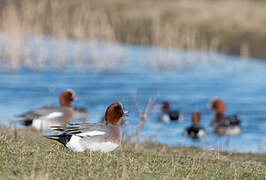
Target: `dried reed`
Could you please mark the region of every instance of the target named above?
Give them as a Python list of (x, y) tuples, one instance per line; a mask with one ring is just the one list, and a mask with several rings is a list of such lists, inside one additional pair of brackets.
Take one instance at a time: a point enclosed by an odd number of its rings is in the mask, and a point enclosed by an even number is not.
[[(86, 1), (80, 0), (68, 0), (63, 2), (59, 0), (2, 0), (0, 6), (0, 31), (7, 33), (8, 39), (8, 45), (1, 53), (13, 69), (17, 69), (22, 65), (30, 68), (41, 69), (46, 64), (48, 51), (37, 41), (48, 35), (60, 40), (69, 39), (75, 39), (88, 40), (96, 43), (102, 40), (109, 42), (120, 42), (133, 44), (159, 46), (163, 47), (185, 49), (216, 50), (221, 50), (225, 52), (260, 57), (266, 57), (264, 48), (266, 44), (265, 37), (266, 32), (265, 27), (266, 13), (265, 9), (266, 5), (263, 1), (239, 0), (207, 1), (209, 0), (191, 1), (184, 0), (176, 1), (138, 1), (106, 0), (100, 1), (90, 0)], [(95, 68), (104, 69), (108, 63), (98, 63), (102, 60), (96, 56), (96, 60), (89, 61), (84, 61), (77, 58), (74, 59), (76, 67), (80, 67), (84, 64), (90, 67), (90, 62), (100, 64)], [(25, 43), (21, 38), (29, 35), (34, 37), (36, 41), (36, 45), (32, 51), (25, 49)], [(60, 68), (64, 68), (67, 62), (60, 53), (67, 53), (58, 51), (58, 57), (54, 57), (54, 64)], [(84, 48), (77, 45), (77, 49)], [(29, 60), (28, 56), (35, 56)]]

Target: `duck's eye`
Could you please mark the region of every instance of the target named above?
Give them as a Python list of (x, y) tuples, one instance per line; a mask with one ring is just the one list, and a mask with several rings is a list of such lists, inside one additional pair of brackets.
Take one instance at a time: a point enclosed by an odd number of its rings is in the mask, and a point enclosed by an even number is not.
[(117, 111), (122, 111), (122, 110), (121, 106), (117, 105), (118, 106), (115, 106), (114, 110)]
[(214, 105), (213, 103), (213, 108), (216, 108), (217, 106), (216, 102)]
[(72, 93), (70, 92), (68, 92), (68, 96), (72, 97)]

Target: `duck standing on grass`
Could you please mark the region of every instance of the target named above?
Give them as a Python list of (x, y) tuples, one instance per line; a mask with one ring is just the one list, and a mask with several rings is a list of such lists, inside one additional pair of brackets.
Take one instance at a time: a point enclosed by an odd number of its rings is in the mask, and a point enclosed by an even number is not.
[(177, 110), (172, 110), (170, 109), (170, 105), (167, 101), (163, 102), (162, 107), (162, 112), (159, 118), (159, 120), (163, 122), (168, 123), (172, 121), (179, 121), (179, 122), (183, 121), (183, 117), (179, 111)]
[(59, 125), (57, 126), (63, 126), (70, 122), (73, 118), (75, 111), (73, 110), (71, 102), (75, 100), (75, 93), (72, 89), (67, 89), (61, 93), (59, 100), (60, 102), (60, 107), (50, 106), (44, 106), (29, 112), (27, 112), (18, 116), (19, 117), (23, 119), (19, 121), (21, 125), (30, 126), (38, 130), (46, 130), (50, 129), (50, 125), (51, 126)]
[(86, 150), (94, 151), (109, 152), (114, 150), (120, 145), (121, 141), (121, 137), (120, 130), (118, 126), (119, 122), (123, 116), (127, 115), (127, 112), (123, 110), (123, 105), (119, 102), (117, 102), (112, 104), (108, 107), (106, 111), (105, 116), (106, 124), (102, 123), (90, 124), (86, 123), (82, 124), (70, 124), (65, 127), (57, 126), (53, 127), (55, 131), (62, 132), (59, 134), (47, 136), (47, 138), (52, 139), (58, 141), (64, 145), (68, 148), (76, 152), (82, 152)]
[(219, 135), (227, 135), (231, 136), (233, 135), (237, 135), (241, 134), (241, 123), (237, 116), (237, 115), (226, 116), (224, 115), (225, 113), (226, 107), (224, 102), (220, 99), (213, 99), (211, 105), (212, 109), (214, 109), (216, 113), (211, 123), (211, 125), (215, 126), (215, 128), (214, 132)]
[(186, 129), (185, 134), (187, 136), (189, 136), (194, 139), (198, 139), (206, 135), (207, 135), (207, 134), (204, 128), (200, 126), (200, 113), (198, 111), (194, 111), (196, 112), (193, 112), (192, 117), (192, 126), (190, 126), (190, 127)]

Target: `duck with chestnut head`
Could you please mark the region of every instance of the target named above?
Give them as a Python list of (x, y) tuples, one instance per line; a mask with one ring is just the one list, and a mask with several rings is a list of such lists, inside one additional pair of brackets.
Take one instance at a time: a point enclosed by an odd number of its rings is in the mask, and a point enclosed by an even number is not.
[(19, 122), (23, 125), (27, 126), (31, 126), (36, 129), (39, 130), (46, 130), (50, 129), (50, 126), (59, 125), (65, 125), (71, 121), (75, 112), (73, 109), (71, 102), (75, 100), (76, 96), (75, 97), (75, 93), (72, 89), (68, 89), (64, 91), (60, 94), (59, 101), (60, 105), (59, 107), (53, 106), (49, 106), (51, 105), (41, 107), (32, 111), (27, 112), (17, 116), (23, 119), (19, 120)]
[(120, 121), (123, 116), (127, 115), (127, 111), (124, 111), (123, 106), (119, 101), (110, 105), (107, 109), (105, 113), (105, 123), (99, 123), (91, 124), (87, 123), (79, 124), (70, 124), (64, 127), (57, 126), (53, 127), (54, 130), (59, 132), (59, 134), (51, 135), (46, 137), (57, 141), (61, 143), (66, 147), (76, 152), (82, 152), (86, 150), (94, 151), (109, 152), (115, 150), (120, 145), (121, 141), (121, 137), (120, 130), (118, 126)]
[(200, 112), (196, 111), (194, 111), (192, 115), (192, 125), (186, 129), (185, 134), (187, 136), (191, 137), (193, 139), (198, 139), (202, 137), (207, 135), (206, 131), (205, 130), (200, 124)]
[(211, 108), (215, 111), (215, 115), (211, 123), (211, 125), (215, 127), (215, 131), (214, 132), (219, 135), (237, 135), (241, 134), (241, 123), (237, 115), (233, 115), (227, 116), (225, 115), (226, 107), (225, 103), (220, 99), (216, 98), (217, 99), (213, 99), (211, 103)]
[(177, 110), (172, 110), (170, 107), (170, 106), (169, 102), (165, 101), (162, 104), (162, 111), (160, 117), (159, 115), (159, 120), (163, 122), (168, 123), (174, 121), (179, 121), (179, 122), (183, 121), (183, 117), (179, 111)]

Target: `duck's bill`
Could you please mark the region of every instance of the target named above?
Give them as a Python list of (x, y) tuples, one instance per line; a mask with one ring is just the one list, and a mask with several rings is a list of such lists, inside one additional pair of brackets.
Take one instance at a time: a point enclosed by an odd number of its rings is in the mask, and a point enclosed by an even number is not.
[(129, 112), (128, 111), (124, 111), (123, 117), (124, 116), (128, 116)]

